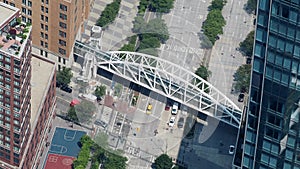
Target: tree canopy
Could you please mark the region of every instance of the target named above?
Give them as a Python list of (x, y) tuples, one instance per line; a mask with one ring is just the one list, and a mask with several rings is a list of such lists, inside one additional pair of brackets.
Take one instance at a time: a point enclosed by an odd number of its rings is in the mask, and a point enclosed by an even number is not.
[(173, 165), (172, 160), (167, 154), (163, 154), (161, 155), (155, 159), (155, 164), (154, 162), (156, 169), (171, 169)]
[(146, 23), (142, 15), (137, 15), (139, 16), (136, 16), (133, 22), (133, 26), (132, 31), (135, 33), (140, 34), (143, 28), (145, 27)]
[(252, 55), (253, 50), (254, 38), (254, 31), (251, 31), (247, 36), (245, 40), (239, 44), (240, 50), (243, 54), (249, 57), (253, 56)]
[(222, 0), (213, 0), (210, 6), (209, 7), (210, 10), (217, 9), (221, 11), (226, 3), (226, 1)]
[(168, 13), (171, 11), (169, 10), (173, 8), (174, 0), (150, 0), (150, 4), (149, 7), (150, 11), (160, 13)]
[(226, 23), (225, 19), (223, 18), (221, 10), (217, 10), (215, 9), (213, 10), (212, 10), (208, 13), (207, 18), (203, 24), (202, 28), (203, 28), (204, 33), (211, 42), (213, 45), (217, 39), (217, 36), (221, 34), (223, 34), (223, 27)]
[(208, 69), (208, 68), (203, 65), (202, 63), (199, 68), (196, 70), (195, 74), (202, 78), (203, 79), (207, 81), (209, 77), (211, 74), (211, 73)]
[(121, 0), (114, 0), (112, 3), (108, 4), (102, 12), (99, 19), (97, 20), (96, 25), (102, 27), (104, 27), (113, 22), (118, 15), (118, 14), (120, 7)]
[(78, 118), (76, 114), (76, 111), (74, 106), (71, 106), (73, 107), (69, 107), (71, 108), (69, 109), (67, 114), (67, 118), (74, 122), (78, 122)]
[(96, 107), (95, 106), (92, 102), (84, 100), (80, 102), (80, 104), (76, 105), (75, 104), (75, 109), (77, 117), (80, 123), (84, 123), (89, 122), (96, 110)]
[(141, 28), (141, 30), (142, 36), (146, 36), (143, 34), (147, 34), (147, 36), (157, 37), (161, 42), (161, 43), (165, 43), (166, 40), (168, 40), (169, 36), (168, 28), (164, 20), (160, 18), (157, 18), (150, 20), (145, 26)]
[(256, 9), (257, 5), (257, 0), (248, 0), (245, 6), (245, 10), (249, 13), (253, 13)]
[(56, 81), (60, 84), (64, 86), (68, 85), (71, 81), (71, 79), (73, 75), (71, 71), (71, 68), (65, 68), (65, 66), (62, 70), (58, 71), (56, 77)]
[(106, 86), (102, 85), (98, 86), (97, 86), (95, 91), (95, 95), (97, 98), (98, 99), (99, 99), (106, 94)]
[(235, 85), (234, 87), (236, 91), (247, 92), (249, 91), (250, 80), (251, 72), (251, 65), (249, 64), (243, 64), (245, 65), (241, 65), (237, 70), (234, 76), (234, 81), (236, 81)]

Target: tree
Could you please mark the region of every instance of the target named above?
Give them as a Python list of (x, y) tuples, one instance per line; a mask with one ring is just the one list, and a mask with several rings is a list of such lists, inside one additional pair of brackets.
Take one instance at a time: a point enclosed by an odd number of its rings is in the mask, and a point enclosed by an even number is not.
[(99, 132), (96, 136), (94, 140), (95, 143), (101, 147), (105, 149), (109, 148), (108, 147), (108, 135), (103, 132)]
[(150, 20), (146, 26), (142, 27), (141, 26), (140, 32), (143, 38), (145, 38), (145, 36), (157, 37), (161, 42), (162, 43), (164, 43), (168, 40), (169, 36), (168, 28), (164, 20), (160, 18), (157, 18)]
[(163, 154), (161, 155), (155, 159), (155, 163), (154, 163), (156, 167), (156, 169), (171, 169), (173, 165), (172, 160), (167, 154)]
[(159, 39), (157, 37), (145, 36), (149, 34), (143, 34), (142, 36), (142, 40), (141, 38), (140, 43), (138, 49), (139, 50), (151, 48), (159, 48), (161, 44), (160, 43)]
[(171, 11), (169, 10), (173, 8), (173, 6), (174, 0), (152, 0), (150, 1), (150, 5), (149, 7), (150, 11), (160, 13), (168, 13)]
[(78, 117), (77, 119), (76, 111), (74, 106), (70, 107), (70, 108), (67, 114), (67, 118), (74, 122), (78, 122)]
[(121, 0), (114, 0), (112, 3), (108, 4), (102, 12), (99, 19), (97, 20), (96, 25), (102, 27), (104, 27), (113, 22), (118, 15), (118, 14), (120, 7)]
[(244, 64), (246, 65), (241, 65), (237, 70), (234, 76), (234, 81), (236, 81), (235, 85), (234, 87), (236, 91), (247, 92), (248, 92), (250, 83), (251, 67), (251, 65), (249, 64)]
[(96, 108), (94, 104), (93, 103), (89, 101), (83, 100), (80, 104), (76, 105), (75, 106), (76, 114), (78, 118), (78, 120), (80, 123), (84, 123), (89, 122), (95, 112)]
[(102, 99), (100, 98), (106, 94), (106, 86), (102, 85), (101, 86), (97, 86), (97, 87), (95, 91), (95, 95), (97, 98), (98, 99)]
[(123, 87), (122, 84), (117, 83), (114, 88), (114, 95), (120, 97)]
[(219, 10), (213, 9), (215, 10), (210, 11), (207, 16), (207, 19), (204, 21), (202, 26), (204, 33), (211, 42), (213, 45), (217, 39), (218, 35), (223, 34), (223, 28), (222, 28), (226, 23), (226, 22), (223, 16), (222, 17), (222, 12)]
[(213, 0), (210, 6), (209, 7), (210, 10), (217, 9), (221, 11), (226, 3), (226, 1), (222, 0)]
[(253, 56), (252, 55), (253, 50), (254, 38), (254, 31), (251, 31), (247, 36), (245, 40), (239, 44), (240, 50), (243, 54), (249, 57)]
[(65, 68), (65, 66), (62, 70), (58, 71), (56, 77), (56, 81), (60, 84), (64, 86), (68, 85), (71, 81), (71, 79), (73, 75), (71, 71), (71, 68)]
[(136, 16), (133, 22), (133, 26), (132, 31), (135, 33), (140, 34), (142, 29), (144, 29), (144, 28), (146, 24), (145, 19), (144, 21), (143, 15), (140, 15)]
[(208, 68), (203, 65), (202, 63), (199, 68), (196, 70), (195, 74), (202, 78), (203, 79), (207, 81), (209, 77), (211, 74), (211, 73), (208, 69)]
[(255, 12), (257, 5), (257, 0), (248, 0), (246, 4), (244, 9), (249, 13), (251, 13)]
[(126, 163), (127, 159), (128, 158), (124, 157), (111, 153), (109, 153), (107, 158), (107, 162), (105, 164), (105, 168), (108, 169), (126, 169)]

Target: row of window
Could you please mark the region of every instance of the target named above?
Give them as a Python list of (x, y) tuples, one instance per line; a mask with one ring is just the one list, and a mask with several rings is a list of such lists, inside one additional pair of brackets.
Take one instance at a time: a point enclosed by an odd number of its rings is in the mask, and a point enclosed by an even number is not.
[(32, 2), (28, 0), (22, 0), (22, 4), (26, 6), (32, 7)]
[(47, 22), (48, 22), (48, 16), (41, 15), (41, 20)]
[(48, 15), (49, 9), (47, 7), (41, 6), (41, 11), (47, 13)]

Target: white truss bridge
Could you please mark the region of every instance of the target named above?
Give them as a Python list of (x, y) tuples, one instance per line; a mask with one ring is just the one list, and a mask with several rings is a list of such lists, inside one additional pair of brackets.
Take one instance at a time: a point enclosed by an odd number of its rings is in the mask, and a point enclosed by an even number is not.
[(75, 42), (74, 49), (74, 54), (84, 58), (89, 57), (89, 58), (93, 57), (95, 61), (93, 67), (95, 66), (119, 76), (127, 80), (144, 87), (152, 91), (160, 94), (182, 104), (189, 107), (220, 120), (235, 127), (239, 128), (242, 116), (242, 112), (238, 106), (237, 106), (228, 98), (216, 88), (209, 83), (192, 72), (180, 66), (166, 60), (153, 56), (141, 53), (121, 51), (116, 51), (104, 52), (90, 45), (77, 41)]

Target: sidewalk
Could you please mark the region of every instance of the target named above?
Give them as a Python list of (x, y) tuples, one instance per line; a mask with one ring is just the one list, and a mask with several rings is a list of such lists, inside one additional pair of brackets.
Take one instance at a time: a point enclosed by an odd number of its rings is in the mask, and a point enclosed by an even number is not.
[[(133, 26), (133, 21), (137, 13), (137, 7), (139, 4), (139, 0), (122, 0), (118, 16), (113, 23), (110, 24), (105, 30), (102, 35), (101, 42), (101, 47), (103, 51), (116, 50), (117, 50), (123, 46), (126, 42), (126, 38), (132, 36), (133, 34), (131, 30)], [(112, 2), (112, 0), (95, 0), (94, 4), (93, 9), (90, 14), (87, 21), (83, 24), (85, 25), (84, 33), (82, 33), (82, 37), (81, 41), (84, 42), (88, 40), (90, 36), (92, 26), (95, 25), (101, 13), (104, 9), (106, 5)]]

